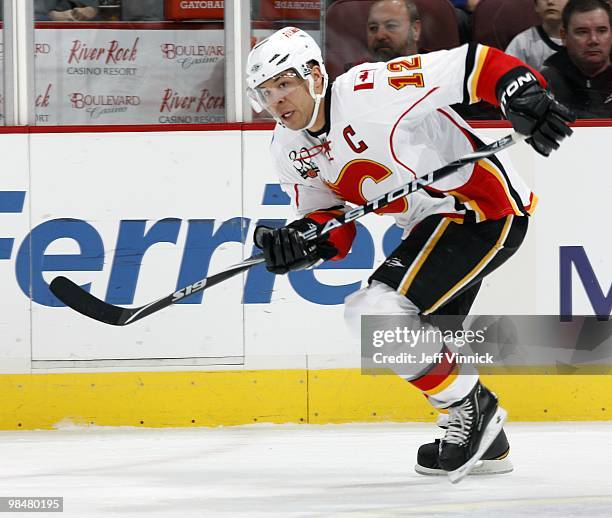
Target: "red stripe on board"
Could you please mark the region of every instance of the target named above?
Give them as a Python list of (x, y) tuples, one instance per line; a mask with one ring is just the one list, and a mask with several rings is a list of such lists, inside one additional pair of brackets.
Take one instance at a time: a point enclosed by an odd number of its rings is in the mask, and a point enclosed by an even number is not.
[(84, 125), (50, 126), (31, 126), (28, 133), (98, 133), (115, 132), (119, 133), (124, 132), (162, 132), (185, 131), (239, 131), (243, 129), (243, 124), (239, 123), (221, 123), (219, 124), (171, 124), (165, 125), (161, 124), (141, 125), (94, 125), (90, 126)]
[(274, 122), (256, 122), (254, 123), (242, 123), (242, 131), (267, 130), (273, 130), (277, 124)]
[[(162, 132), (185, 131), (251, 131), (274, 130), (275, 122), (257, 122), (255, 123), (229, 123), (207, 124), (162, 124), (140, 125), (77, 125), (55, 126), (0, 126), (0, 134), (49, 133), (76, 133), (137, 132)], [(570, 125), (572, 127), (612, 127), (612, 119), (582, 119)], [(509, 121), (467, 121), (472, 128), (511, 128)]]
[(505, 120), (465, 120), (472, 128), (513, 128), (509, 121)]
[(25, 126), (0, 126), (0, 134), (23, 134), (30, 133), (31, 127)]
[(115, 132), (119, 133), (124, 132), (164, 132), (187, 131), (234, 131), (238, 130), (247, 131), (252, 131), (273, 130), (276, 124), (275, 122), (258, 122), (256, 123), (226, 123), (204, 124), (161, 124), (139, 125), (77, 125), (55, 126), (0, 126), (0, 134), (15, 133), (21, 134), (26, 133), (98, 133)]
[[(466, 122), (473, 128), (513, 128), (510, 122), (506, 120), (467, 120)], [(601, 118), (603, 119), (579, 119), (570, 125), (570, 127), (612, 127), (612, 119)]]
[(612, 127), (612, 119), (579, 119), (569, 126), (573, 127)]

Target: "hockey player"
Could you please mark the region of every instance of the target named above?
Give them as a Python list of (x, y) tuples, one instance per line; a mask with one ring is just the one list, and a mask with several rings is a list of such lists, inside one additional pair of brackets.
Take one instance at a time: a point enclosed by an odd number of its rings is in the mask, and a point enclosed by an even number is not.
[[(254, 243), (263, 250), (268, 270), (280, 274), (315, 266), (322, 261), (342, 259), (348, 252), (356, 232), (352, 223), (335, 229), (318, 240), (305, 241), (300, 232), (320, 226), (353, 203), (359, 205), (478, 148), (483, 142), (448, 105), (485, 100), (500, 107), (515, 129), (530, 138), (526, 141), (539, 153), (547, 157), (571, 131), (567, 125), (574, 117), (545, 91), (545, 80), (522, 62), (495, 49), (476, 44), (427, 54), (407, 56), (383, 63), (364, 63), (349, 70), (329, 85), (319, 46), (301, 29), (286, 26), (253, 48), (247, 62), (248, 93), (255, 111), (267, 110), (277, 122), (270, 148), (281, 186), (290, 197), (299, 219), (277, 230), (260, 226), (255, 230)], [(405, 232), (400, 244), (371, 276), (368, 285), (345, 299), (345, 317), (350, 327), (359, 327), (361, 315), (402, 314), (409, 326), (419, 329), (427, 315), (443, 311), (466, 316), (484, 277), (511, 257), (523, 241), (537, 198), (501, 155), (462, 169), (427, 188), (397, 200), (378, 212), (392, 215)], [(428, 366), (407, 380), (424, 394), (435, 408), (448, 410), (447, 432), (439, 444), (435, 467), (455, 476), (480, 459), (501, 431), (505, 415), (495, 395), (480, 383), (474, 367), (445, 360)], [(448, 350), (442, 342), (440, 352)]]

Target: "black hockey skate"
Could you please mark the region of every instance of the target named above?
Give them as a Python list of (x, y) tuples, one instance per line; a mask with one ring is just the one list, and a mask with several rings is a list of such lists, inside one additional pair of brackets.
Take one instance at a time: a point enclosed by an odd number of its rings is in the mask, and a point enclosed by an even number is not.
[[(513, 466), (511, 462), (508, 458), (510, 447), (503, 428), (478, 462), (474, 466), (469, 475), (480, 475), (509, 473), (513, 470)], [(416, 472), (423, 475), (436, 476), (446, 475), (448, 473), (440, 467), (438, 458), (440, 439), (435, 439), (435, 441), (430, 443), (424, 444), (420, 447), (417, 453), (417, 463), (414, 468)], [(447, 425), (439, 425), (445, 429)]]
[(451, 482), (456, 483), (466, 476), (489, 448), (502, 429), (507, 414), (505, 410), (499, 407), (496, 396), (478, 382), (469, 394), (460, 401), (449, 407), (449, 418), (448, 427), (444, 438), (440, 441), (438, 460), (440, 467), (447, 472)]

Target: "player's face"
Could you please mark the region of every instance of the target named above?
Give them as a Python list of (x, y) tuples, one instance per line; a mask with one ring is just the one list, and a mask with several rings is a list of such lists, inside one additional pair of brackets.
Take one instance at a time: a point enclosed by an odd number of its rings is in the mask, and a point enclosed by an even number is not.
[(308, 83), (293, 71), (286, 71), (266, 81), (257, 87), (258, 102), (272, 115), (278, 119), (287, 127), (294, 130), (303, 128), (309, 121), (314, 109), (314, 100), (308, 90)]
[(595, 74), (609, 65), (612, 46), (612, 35), (609, 17), (602, 8), (581, 13), (576, 11), (570, 18), (567, 31), (561, 33), (564, 43), (571, 58), (583, 71)]
[(399, 0), (384, 0), (373, 5), (369, 14), (367, 28), (367, 34), (368, 48), (375, 61), (386, 61), (401, 56), (416, 54), (418, 49), (416, 43), (420, 34), (420, 21), (411, 24), (410, 16), (403, 1)]
[(561, 15), (562, 11), (566, 4), (568, 0), (536, 0), (535, 6), (535, 10), (542, 20), (553, 22), (557, 22), (561, 20)]

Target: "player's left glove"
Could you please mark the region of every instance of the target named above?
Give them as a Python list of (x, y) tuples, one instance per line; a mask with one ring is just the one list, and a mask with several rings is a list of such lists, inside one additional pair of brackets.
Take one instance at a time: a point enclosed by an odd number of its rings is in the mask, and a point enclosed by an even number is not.
[(328, 235), (324, 235), (312, 240), (307, 241), (303, 238), (301, 233), (311, 229), (313, 225), (319, 227), (318, 223), (308, 218), (295, 221), (284, 227), (274, 229), (261, 225), (256, 227), (254, 234), (255, 245), (263, 251), (268, 271), (277, 274), (282, 274), (311, 267), (324, 260), (328, 260), (337, 255), (338, 251), (328, 240)]
[(554, 99), (551, 93), (544, 89), (533, 74), (526, 68), (516, 68), (504, 75), (497, 83), (497, 95), (503, 113), (517, 132), (529, 136), (527, 142), (539, 153), (546, 156), (559, 147), (559, 143), (566, 137), (570, 136), (573, 132), (567, 124), (575, 120), (574, 114), (566, 107)]

